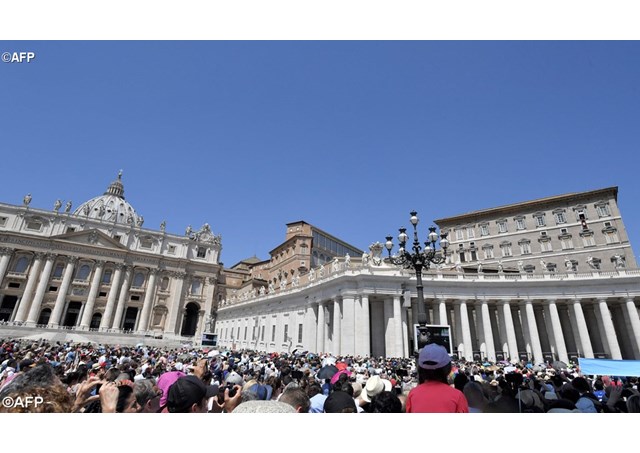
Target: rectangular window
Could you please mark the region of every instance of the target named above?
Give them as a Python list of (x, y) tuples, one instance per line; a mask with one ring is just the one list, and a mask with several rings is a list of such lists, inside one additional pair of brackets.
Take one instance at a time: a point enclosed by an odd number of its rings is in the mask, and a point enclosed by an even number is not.
[(459, 259), (461, 263), (466, 261), (465, 257), (465, 253), (463, 252), (459, 252)]
[(531, 249), (530, 244), (529, 242), (525, 242), (521, 244), (520, 243), (521, 253), (522, 254), (531, 254)]
[(200, 258), (204, 258), (206, 257), (207, 249), (208, 248), (202, 247), (198, 247), (197, 252), (197, 257)]
[(536, 215), (538, 216), (535, 216), (536, 224), (537, 227), (541, 227), (545, 226), (545, 221), (544, 216), (540, 215)]
[(303, 338), (303, 324), (299, 324), (298, 333), (298, 344), (302, 344)]
[(517, 230), (521, 230), (525, 229), (525, 224), (524, 219), (520, 219), (522, 218), (516, 220), (516, 226)]
[(512, 252), (511, 245), (501, 245), (502, 256), (504, 257), (508, 257), (512, 256)]
[(468, 239), (474, 239), (475, 237), (475, 232), (474, 228), (470, 228), (472, 227), (468, 228), (467, 229), (467, 233)]
[(151, 239), (147, 238), (144, 238), (140, 240), (140, 248), (147, 249), (151, 249), (153, 245), (153, 243)]
[(586, 247), (591, 247), (596, 245), (595, 241), (595, 237), (591, 234), (583, 236), (582, 235), (583, 242), (583, 246)]
[(563, 250), (569, 249), (573, 249), (574, 248), (573, 243), (571, 238), (562, 238), (561, 241), (561, 246)]
[(596, 207), (599, 217), (603, 217), (611, 215), (610, 214), (608, 205), (599, 205)]
[(482, 225), (480, 226), (481, 236), (488, 236), (489, 234), (489, 230), (488, 225)]
[(0, 217), (0, 226), (5, 226), (7, 221), (7, 217)]
[(285, 324), (284, 329), (283, 343), (288, 341), (288, 324)]
[(471, 250), (471, 261), (477, 261), (477, 254), (476, 250)]
[(507, 231), (507, 222), (505, 221), (500, 221), (496, 224), (498, 224), (498, 229), (500, 233), (506, 233)]
[(49, 289), (50, 292), (57, 292), (58, 287), (54, 286), (50, 286)]
[(556, 212), (555, 215), (556, 222), (557, 224), (561, 224), (566, 223), (566, 217), (564, 212)]
[(123, 238), (119, 235), (114, 235), (114, 240), (118, 242), (121, 242), (121, 238)]
[(494, 254), (493, 247), (491, 247), (483, 249), (484, 253), (484, 258), (487, 259), (492, 259), (494, 258)]
[(609, 244), (620, 242), (616, 231), (606, 231), (605, 234), (606, 243)]
[(461, 230), (456, 230), (456, 240), (462, 240), (464, 239), (463, 235), (463, 231)]
[(174, 255), (176, 252), (176, 246), (172, 245), (169, 245), (168, 248), (168, 254)]
[(271, 342), (275, 342), (276, 328), (276, 327), (274, 324), (272, 327), (272, 331)]
[(66, 233), (72, 233), (76, 231), (75, 227), (69, 227), (66, 229)]
[(40, 231), (42, 228), (43, 224), (40, 222), (35, 220), (31, 220), (30, 222), (29, 220), (26, 226), (26, 229), (36, 231)]

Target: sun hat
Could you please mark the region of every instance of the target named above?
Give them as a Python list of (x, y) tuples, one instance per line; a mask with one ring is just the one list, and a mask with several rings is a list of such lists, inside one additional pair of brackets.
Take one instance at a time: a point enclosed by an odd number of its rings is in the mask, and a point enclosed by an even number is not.
[(360, 396), (365, 402), (370, 403), (372, 397), (385, 390), (385, 384), (383, 381), (378, 375), (374, 375), (367, 380), (365, 385), (361, 392)]

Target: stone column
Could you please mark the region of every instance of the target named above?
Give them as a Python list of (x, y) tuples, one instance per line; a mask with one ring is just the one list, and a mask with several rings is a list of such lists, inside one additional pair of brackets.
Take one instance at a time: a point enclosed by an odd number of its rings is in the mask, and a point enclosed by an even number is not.
[(362, 311), (362, 317), (364, 321), (363, 329), (362, 342), (362, 356), (370, 356), (371, 352), (371, 345), (370, 322), (370, 305), (368, 295), (364, 295), (361, 297)]
[(460, 310), (460, 318), (462, 334), (464, 349), (464, 357), (468, 360), (473, 360), (473, 350), (470, 326), (466, 300), (462, 299), (458, 301)]
[(150, 276), (145, 295), (141, 316), (138, 325), (138, 333), (143, 333), (147, 331), (149, 321), (149, 317), (154, 300), (155, 293), (156, 279), (159, 270), (156, 268), (150, 270), (149, 274)]
[(0, 248), (0, 288), (2, 285), (2, 281), (6, 274), (10, 260), (15, 250), (10, 248), (4, 247)]
[(602, 298), (598, 300), (600, 313), (602, 320), (606, 340), (611, 354), (611, 359), (616, 360), (622, 360), (622, 355), (609, 308), (608, 307), (606, 299)]
[(115, 267), (115, 273), (111, 285), (109, 292), (104, 314), (101, 320), (100, 330), (106, 330), (111, 326), (111, 322), (115, 308), (116, 300), (118, 292), (120, 288), (120, 281), (122, 277), (122, 271), (124, 267), (123, 263), (118, 263)]
[(172, 299), (168, 309), (167, 322), (165, 325), (164, 330), (165, 334), (175, 334), (178, 330), (178, 326), (177, 324), (179, 311), (182, 307), (183, 299), (182, 300), (185, 279), (187, 274), (183, 272), (175, 272), (171, 274), (173, 279), (172, 286)]
[(325, 343), (325, 331), (326, 327), (325, 322), (325, 302), (318, 302), (318, 318), (317, 339), (316, 344), (317, 342), (317, 353), (326, 352), (324, 351)]
[(75, 265), (78, 259), (77, 257), (69, 257), (66, 264), (61, 285), (59, 289), (49, 323), (53, 327), (57, 327), (60, 322), (60, 318), (65, 305), (67, 293), (72, 282)]
[(408, 316), (408, 312), (409, 308), (405, 307), (402, 307), (402, 327), (403, 349), (403, 357), (410, 357), (409, 346), (409, 336), (408, 319), (407, 321)]
[(94, 273), (88, 297), (85, 306), (80, 325), (81, 329), (89, 328), (93, 313), (95, 302), (101, 282), (105, 261), (97, 261), (95, 265)]
[(198, 311), (198, 319), (197, 324), (196, 331), (194, 335), (194, 342), (199, 342), (200, 340), (201, 342), (204, 325), (204, 320), (206, 311), (202, 309)]
[(531, 300), (524, 300), (527, 321), (533, 356), (533, 363), (544, 363), (544, 358), (542, 353), (542, 349), (533, 307)]
[(502, 300), (506, 331), (507, 336), (507, 340), (509, 351), (509, 356), (511, 361), (515, 361), (519, 360), (518, 353), (518, 349), (514, 323), (509, 300)]
[(342, 308), (343, 312), (342, 329), (342, 339), (341, 344), (342, 354), (351, 355), (355, 355), (356, 351), (355, 344), (355, 310), (356, 302), (354, 296), (348, 295), (342, 297)]
[(568, 363), (569, 360), (563, 333), (561, 322), (556, 303), (556, 300), (552, 299), (548, 299), (546, 302), (546, 313), (551, 322), (555, 347), (558, 355), (558, 360)]
[[(626, 299), (625, 305), (628, 317), (631, 325), (632, 341), (639, 354), (640, 354), (640, 321), (640, 317), (633, 298), (630, 297)], [(639, 356), (635, 358), (640, 360), (640, 355)]]
[(341, 355), (341, 316), (342, 318), (340, 301), (337, 296), (333, 301), (333, 308), (334, 306), (333, 315), (333, 333), (332, 340), (333, 354), (337, 355)]
[(495, 362), (496, 360), (495, 348), (493, 338), (493, 334), (491, 325), (491, 321), (488, 304), (486, 300), (482, 300), (481, 305), (482, 320), (484, 337), (485, 337), (485, 342), (487, 357), (491, 362)]
[(403, 357), (404, 343), (402, 333), (402, 316), (401, 297), (396, 294), (393, 298), (393, 309), (394, 335), (395, 353), (394, 357)]
[(575, 317), (576, 326), (578, 331), (580, 342), (582, 349), (582, 353), (585, 358), (594, 358), (594, 356), (590, 339), (587, 325), (582, 308), (580, 299), (576, 299), (572, 300)]
[(36, 324), (38, 320), (40, 309), (49, 281), (51, 272), (56, 258), (56, 254), (47, 254), (44, 268), (40, 276), (40, 278), (33, 301), (31, 305), (27, 319), (27, 324), (32, 325)]
[(16, 316), (14, 321), (22, 322), (26, 320), (27, 313), (33, 299), (33, 294), (40, 275), (40, 269), (42, 264), (42, 260), (46, 254), (39, 252), (35, 254), (35, 258), (28, 276), (27, 284), (24, 292), (21, 298)]
[(393, 298), (388, 298), (383, 301), (384, 336), (385, 354), (386, 357), (397, 357), (395, 353), (395, 340), (394, 335), (395, 325), (393, 317)]
[(440, 299), (438, 300), (439, 304), (439, 321), (440, 325), (448, 325), (447, 317), (447, 313), (446, 300), (444, 299)]
[(121, 329), (122, 318), (124, 314), (125, 305), (128, 297), (131, 278), (132, 278), (133, 270), (132, 266), (125, 266), (125, 275), (123, 283), (121, 288), (115, 313), (113, 322), (111, 326), (112, 329)]

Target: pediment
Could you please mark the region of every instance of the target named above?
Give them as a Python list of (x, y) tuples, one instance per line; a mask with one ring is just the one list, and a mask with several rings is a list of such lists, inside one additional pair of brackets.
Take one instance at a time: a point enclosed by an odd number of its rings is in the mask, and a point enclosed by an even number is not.
[(52, 237), (52, 239), (69, 243), (87, 245), (99, 247), (104, 247), (122, 249), (126, 249), (126, 247), (116, 240), (96, 229), (91, 229), (82, 231), (67, 233)]

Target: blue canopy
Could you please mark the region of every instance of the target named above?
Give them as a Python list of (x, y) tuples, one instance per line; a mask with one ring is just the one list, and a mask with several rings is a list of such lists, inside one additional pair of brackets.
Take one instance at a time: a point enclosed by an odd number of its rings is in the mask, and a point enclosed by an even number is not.
[(606, 376), (635, 377), (640, 377), (640, 360), (621, 360), (595, 359), (579, 358), (579, 365), (581, 373), (587, 375), (602, 375)]

